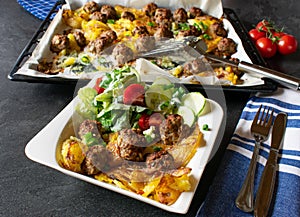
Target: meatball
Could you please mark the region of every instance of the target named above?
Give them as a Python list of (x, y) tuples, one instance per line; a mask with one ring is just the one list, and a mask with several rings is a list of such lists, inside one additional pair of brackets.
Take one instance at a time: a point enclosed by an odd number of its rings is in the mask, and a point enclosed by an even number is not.
[(162, 151), (156, 152), (149, 154), (146, 158), (146, 163), (148, 171), (149, 172), (157, 171), (160, 172), (166, 171), (170, 170), (175, 169), (175, 162), (173, 157), (167, 151), (163, 150)]
[(92, 13), (96, 11), (99, 11), (100, 7), (96, 2), (92, 1), (89, 1), (91, 2), (87, 2), (83, 7), (83, 10), (88, 13)]
[(114, 48), (112, 52), (112, 54), (114, 58), (115, 59), (118, 66), (121, 66), (130, 61), (134, 59), (134, 54), (132, 50), (124, 44), (117, 44)]
[(99, 11), (97, 11), (93, 13), (88, 17), (92, 20), (95, 20), (100, 21), (104, 23), (108, 22), (107, 21), (107, 17), (106, 14), (103, 14)]
[(209, 28), (212, 33), (218, 36), (225, 37), (227, 36), (227, 32), (224, 28), (224, 26), (222, 22), (216, 22), (212, 24), (212, 26), (211, 24)]
[(183, 67), (183, 73), (188, 76), (189, 75), (197, 74), (201, 72), (206, 71), (207, 65), (206, 67), (206, 63), (200, 58), (198, 58), (196, 59), (186, 63)]
[(100, 172), (100, 171), (104, 172), (105, 168), (107, 170), (110, 159), (109, 157), (109, 153), (104, 146), (100, 145), (90, 146), (86, 154), (86, 157), (83, 163), (82, 168), (85, 173), (89, 175), (94, 175)]
[(160, 132), (161, 138), (164, 144), (167, 145), (174, 145), (178, 143), (181, 132), (181, 130), (183, 122), (182, 116), (181, 116), (177, 114), (171, 114), (164, 120), (160, 126)]
[(111, 30), (107, 30), (103, 32), (102, 32), (100, 36), (100, 38), (106, 38), (108, 43), (109, 43), (109, 45), (114, 42), (117, 38), (117, 35), (115, 31)]
[(109, 5), (103, 5), (100, 10), (101, 13), (106, 15), (107, 19), (114, 19), (114, 20), (118, 18), (117, 13), (114, 7), (113, 7)]
[(155, 45), (155, 39), (154, 37), (141, 35), (137, 40), (136, 40), (134, 45), (137, 52), (143, 52), (148, 51), (154, 49)]
[(142, 153), (144, 149), (145, 144), (147, 144), (145, 137), (142, 135), (137, 133), (131, 129), (124, 129), (119, 132), (117, 143), (118, 149), (118, 153), (114, 153), (126, 160), (133, 161), (144, 161)]
[(134, 34), (132, 35), (136, 35), (143, 36), (141, 35), (146, 36), (144, 35), (148, 36), (149, 34), (148, 30), (146, 26), (140, 25), (142, 26), (137, 26), (133, 29), (132, 33)]
[(158, 23), (160, 25), (164, 25), (170, 23), (172, 20), (172, 13), (170, 9), (164, 8), (160, 8), (156, 9), (154, 17), (156, 23)]
[(87, 133), (91, 133), (94, 138), (100, 139), (101, 137), (100, 130), (101, 132), (101, 124), (98, 122), (94, 120), (85, 120), (80, 124), (78, 134), (81, 139), (85, 138), (84, 137)]
[(88, 44), (88, 50), (93, 53), (97, 54), (101, 54), (101, 53), (106, 47), (110, 46), (113, 42), (113, 41), (117, 39), (117, 37), (116, 33), (112, 30), (109, 30), (102, 32), (100, 36), (96, 39)]
[(189, 18), (193, 19), (194, 18), (201, 16), (203, 15), (201, 14), (203, 14), (201, 9), (196, 7), (192, 7), (191, 9), (190, 7), (189, 14)]
[(75, 31), (73, 34), (77, 43), (79, 47), (84, 48), (86, 45), (86, 39), (84, 35), (81, 31)]
[(101, 54), (101, 53), (107, 45), (108, 44), (108, 40), (105, 38), (100, 38), (100, 37), (90, 42), (87, 47), (88, 47), (87, 49), (91, 52), (97, 54)]
[(172, 38), (173, 36), (173, 32), (166, 26), (161, 26), (160, 28), (159, 26), (154, 34), (154, 37), (158, 39), (161, 38)]
[(150, 3), (144, 6), (142, 10), (147, 16), (151, 17), (155, 15), (155, 12), (158, 7), (155, 3), (151, 2), (153, 3)]
[(237, 45), (234, 41), (233, 39), (229, 38), (224, 38), (220, 40), (217, 46), (218, 47), (218, 51), (222, 53), (224, 57), (225, 56), (230, 56), (235, 53), (236, 53), (237, 49)]
[(190, 25), (188, 30), (183, 30), (179, 31), (178, 35), (175, 37), (180, 38), (182, 38), (188, 36), (195, 36), (197, 37), (201, 35), (202, 31), (197, 28), (194, 26), (192, 26)]
[(69, 44), (69, 40), (67, 36), (65, 35), (59, 34), (55, 34), (57, 35), (54, 35), (51, 41), (50, 50), (55, 53), (58, 53), (67, 48), (68, 48)]
[(121, 18), (131, 20), (129, 21), (134, 21), (135, 19), (135, 15), (132, 13), (128, 11), (124, 11), (123, 13), (122, 11)]
[(183, 8), (179, 8), (174, 12), (173, 17), (174, 21), (178, 23), (186, 23), (188, 18), (188, 16), (186, 10)]

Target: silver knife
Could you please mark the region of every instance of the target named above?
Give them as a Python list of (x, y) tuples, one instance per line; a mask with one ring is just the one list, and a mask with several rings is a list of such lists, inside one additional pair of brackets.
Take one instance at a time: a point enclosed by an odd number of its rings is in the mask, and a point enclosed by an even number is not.
[(278, 153), (282, 143), (284, 136), (286, 127), (287, 117), (287, 113), (279, 113), (276, 117), (274, 123), (272, 131), (271, 146), (268, 159), (264, 168), (256, 197), (254, 208), (254, 216), (259, 217), (266, 217), (268, 213), (272, 198), (275, 184), (277, 167), (277, 163)]
[(266, 77), (274, 80), (286, 87), (292, 89), (296, 90), (300, 90), (300, 79), (297, 78), (287, 74), (258, 65), (250, 63), (243, 61), (238, 62), (238, 63), (222, 58), (213, 55), (207, 54), (202, 54), (208, 59), (224, 63), (225, 64), (230, 65), (236, 67), (240, 70), (245, 72), (253, 76), (261, 78)]
[(192, 43), (191, 44), (194, 49), (205, 57), (210, 60), (216, 61), (225, 64), (236, 67), (240, 70), (245, 72), (255, 77), (261, 78), (266, 77), (274, 80), (286, 87), (296, 90), (300, 90), (300, 79), (296, 77), (287, 74), (274, 70), (258, 65), (250, 63), (244, 61), (236, 62), (230, 60), (206, 53), (207, 47), (206, 43), (202, 40), (199, 40)]

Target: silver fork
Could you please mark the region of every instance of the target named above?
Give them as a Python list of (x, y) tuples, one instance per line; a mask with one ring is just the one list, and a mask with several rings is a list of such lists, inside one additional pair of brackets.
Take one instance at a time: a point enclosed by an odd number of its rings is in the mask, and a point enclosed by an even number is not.
[(255, 139), (255, 145), (253, 153), (248, 170), (247, 175), (245, 179), (241, 189), (236, 199), (235, 203), (237, 207), (241, 210), (245, 212), (249, 212), (253, 211), (254, 207), (253, 193), (254, 179), (257, 161), (257, 158), (262, 141), (263, 142), (267, 140), (269, 135), (270, 129), (272, 124), (273, 114), (274, 110), (272, 109), (270, 114), (270, 108), (265, 107), (261, 113), (262, 104), (258, 110), (252, 123), (251, 128), (251, 133)]

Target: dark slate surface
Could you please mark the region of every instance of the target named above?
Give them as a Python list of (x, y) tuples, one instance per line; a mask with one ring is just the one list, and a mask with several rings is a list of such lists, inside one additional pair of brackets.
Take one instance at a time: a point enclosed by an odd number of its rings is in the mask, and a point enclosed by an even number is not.
[[(44, 84), (19, 82), (11, 82), (7, 77), (17, 58), (35, 31), (39, 26), (41, 21), (27, 12), (15, 1), (2, 1), (0, 9), (1, 18), (0, 23), (1, 38), (0, 43), (1, 50), (0, 67), (0, 130), (0, 175), (0, 216), (129, 216), (178, 216), (146, 204), (73, 178), (29, 160), (25, 155), (24, 149), (29, 140), (36, 134), (51, 120), (73, 99), (75, 85)], [(286, 30), (295, 35), (300, 41), (300, 1), (288, 0), (247, 1), (231, 0), (224, 0), (223, 5), (234, 10), (248, 29), (262, 18), (271, 18), (279, 24), (286, 26)], [(248, 94), (226, 93), (226, 104), (221, 104), (226, 109), (226, 127), (219, 151), (206, 168), (189, 211), (185, 216), (194, 216), (203, 200), (228, 142), (237, 122), (242, 109), (249, 95)], [(273, 68), (300, 77), (300, 55), (299, 48), (295, 54), (284, 57), (278, 55), (268, 61)]]

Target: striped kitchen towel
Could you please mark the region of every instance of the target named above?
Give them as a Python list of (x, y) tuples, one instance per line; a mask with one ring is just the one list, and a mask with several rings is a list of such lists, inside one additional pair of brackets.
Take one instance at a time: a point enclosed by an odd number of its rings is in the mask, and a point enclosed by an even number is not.
[[(253, 213), (245, 213), (236, 208), (235, 204), (235, 200), (240, 190), (247, 172), (254, 147), (254, 139), (250, 133), (250, 127), (254, 117), (260, 105), (265, 105), (274, 108), (275, 117), (280, 112), (285, 112), (288, 116), (287, 127), (282, 147), (279, 153), (277, 177), (273, 197), (270, 208), (269, 216), (279, 217), (283, 216), (296, 217), (300, 217), (300, 93), (292, 90), (279, 88), (276, 92), (270, 95), (258, 94), (250, 98), (242, 112), (241, 116), (229, 145), (225, 153), (219, 168), (205, 200), (201, 207), (198, 209), (197, 217), (232, 216), (253, 216)], [(269, 154), (271, 139), (271, 135), (268, 140), (262, 144), (260, 151), (255, 178), (254, 189), (254, 197), (255, 197), (263, 170)]]
[(44, 20), (47, 16), (50, 11), (55, 4), (57, 0), (46, 0), (48, 1), (42, 0), (17, 0), (18, 3), (26, 10), (38, 18), (42, 20)]

